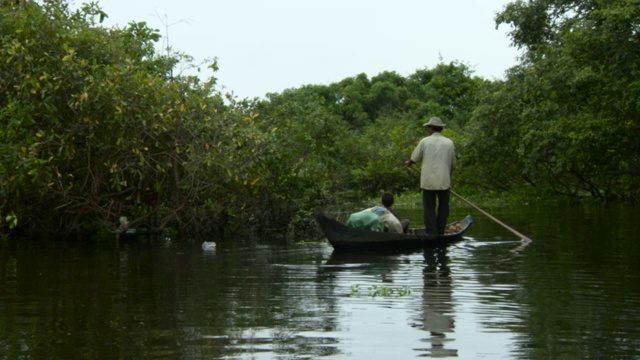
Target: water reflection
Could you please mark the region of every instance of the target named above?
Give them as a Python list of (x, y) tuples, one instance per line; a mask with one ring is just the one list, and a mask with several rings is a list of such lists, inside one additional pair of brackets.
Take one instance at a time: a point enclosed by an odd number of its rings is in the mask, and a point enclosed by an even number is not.
[(423, 329), (429, 333), (429, 337), (421, 340), (430, 344), (430, 348), (420, 350), (425, 352), (424, 356), (435, 357), (457, 357), (457, 349), (449, 349), (445, 346), (452, 340), (446, 336), (451, 337), (454, 332), (455, 324), (453, 315), (452, 282), (448, 265), (447, 247), (440, 248), (425, 249), (423, 255), (424, 259), (423, 278), (424, 289), (423, 290)]
[[(340, 303), (340, 308), (349, 310), (349, 318), (343, 318), (341, 323), (350, 323), (350, 330), (354, 333), (361, 331), (370, 335), (376, 332), (384, 334), (373, 343), (362, 341), (368, 348), (350, 339), (351, 336), (358, 338), (359, 334), (339, 337), (348, 340), (354, 355), (359, 355), (378, 358), (385, 349), (392, 347), (396, 358), (402, 358), (418, 356), (440, 358), (458, 357), (458, 349), (452, 348), (455, 338), (455, 315), (452, 280), (447, 247), (438, 247), (393, 254), (375, 252), (355, 253), (333, 253), (325, 265), (324, 272), (334, 273), (333, 279), (337, 288), (348, 286), (352, 286), (364, 284), (359, 290), (360, 295)], [(402, 313), (401, 308), (412, 308), (413, 314), (403, 330), (397, 327), (402, 324), (393, 322), (398, 314)], [(411, 292), (400, 293), (408, 287)], [(391, 292), (376, 291), (385, 288)]]
[(393, 283), (393, 274), (397, 272), (401, 265), (399, 259), (400, 253), (391, 255), (373, 251), (369, 252), (348, 252), (334, 251), (328, 260), (325, 264), (326, 270), (336, 272), (343, 270), (352, 270), (357, 268), (361, 276), (372, 277), (374, 281), (377, 279), (384, 283)]
[[(267, 246), (258, 244), (220, 243), (214, 253), (204, 252), (199, 241), (186, 244), (166, 240), (101, 244), (87, 243), (12, 242), (0, 248), (0, 359), (38, 358), (205, 359), (215, 358), (240, 359), (304, 358), (341, 359), (405, 359), (418, 357), (508, 359), (600, 358), (635, 359), (640, 355), (640, 248), (637, 208), (621, 211), (548, 208), (513, 214), (510, 209), (491, 209), (498, 217), (507, 219), (535, 240), (516, 256), (509, 251), (517, 245), (512, 236), (490, 221), (478, 220), (472, 231), (473, 238), (455, 246), (398, 254), (338, 254), (327, 244), (292, 244), (285, 246)], [(368, 290), (373, 287), (397, 290), (392, 294), (372, 295)], [(411, 289), (410, 294), (400, 295), (398, 289)], [(361, 291), (354, 296), (354, 285)], [(518, 223), (516, 215), (527, 221)]]

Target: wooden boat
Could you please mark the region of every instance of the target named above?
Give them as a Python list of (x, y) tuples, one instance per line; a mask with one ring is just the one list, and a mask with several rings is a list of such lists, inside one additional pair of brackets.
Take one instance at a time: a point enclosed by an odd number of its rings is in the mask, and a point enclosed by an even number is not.
[(314, 215), (316, 221), (332, 246), (337, 250), (355, 249), (364, 250), (401, 250), (409, 248), (417, 248), (447, 244), (461, 240), (464, 234), (473, 223), (472, 215), (468, 215), (461, 220), (448, 224), (447, 229), (451, 226), (455, 227), (456, 231), (442, 235), (427, 235), (424, 228), (412, 228), (408, 234), (372, 231), (365, 229), (361, 229), (349, 227), (342, 223), (326, 215), (320, 208), (315, 208)]

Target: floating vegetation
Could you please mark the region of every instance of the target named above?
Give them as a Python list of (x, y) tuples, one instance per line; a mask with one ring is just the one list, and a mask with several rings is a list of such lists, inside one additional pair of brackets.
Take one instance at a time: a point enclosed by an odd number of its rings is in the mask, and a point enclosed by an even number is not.
[[(394, 296), (398, 297), (407, 296), (411, 294), (411, 290), (408, 286), (399, 287), (379, 286), (373, 285), (368, 288), (368, 295), (372, 297), (379, 297), (377, 296), (388, 297)], [(351, 296), (353, 297), (360, 296), (360, 285), (352, 285), (351, 288)]]

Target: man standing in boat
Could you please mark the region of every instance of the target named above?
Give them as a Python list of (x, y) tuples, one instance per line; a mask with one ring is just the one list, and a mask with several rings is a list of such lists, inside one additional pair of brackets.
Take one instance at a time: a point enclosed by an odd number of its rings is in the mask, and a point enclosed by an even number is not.
[(421, 163), (421, 169), (420, 186), (422, 190), (423, 214), (426, 233), (432, 235), (440, 235), (444, 234), (449, 212), (449, 204), (452, 173), (456, 163), (455, 149), (453, 141), (441, 134), (442, 129), (446, 126), (439, 117), (432, 117), (424, 126), (429, 134), (421, 140), (412, 153), (410, 160), (405, 161), (405, 166), (411, 166), (416, 163)]

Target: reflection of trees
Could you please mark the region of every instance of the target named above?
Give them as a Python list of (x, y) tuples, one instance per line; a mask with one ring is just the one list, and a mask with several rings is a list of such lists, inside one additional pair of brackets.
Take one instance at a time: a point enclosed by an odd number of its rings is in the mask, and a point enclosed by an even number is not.
[[(428, 248), (423, 250), (424, 263), (423, 272), (423, 297), (419, 317), (419, 326), (428, 333), (428, 337), (424, 338), (423, 342), (431, 345), (427, 348), (418, 349), (422, 356), (433, 357), (457, 357), (458, 353), (457, 349), (447, 349), (446, 344), (452, 340), (447, 338), (447, 334), (452, 335), (454, 330), (452, 283), (449, 273), (447, 251), (447, 247), (438, 247), (436, 248)], [(358, 271), (363, 274), (378, 277), (384, 282), (391, 282), (392, 275), (400, 266), (400, 259), (394, 254), (366, 253), (344, 254), (334, 252), (326, 265), (337, 266), (333, 271), (344, 271), (341, 265), (349, 266), (355, 264), (360, 264)], [(405, 254), (401, 252), (396, 255)]]
[(457, 350), (453, 349), (446, 349), (445, 346), (447, 341), (446, 334), (454, 332), (454, 326), (451, 279), (449, 273), (447, 251), (446, 247), (439, 248), (424, 249), (424, 254), (425, 265), (423, 271), (424, 288), (423, 295), (423, 329), (429, 332), (430, 336), (422, 341), (432, 344), (429, 349), (423, 349), (431, 357), (446, 357), (457, 356)]
[(336, 311), (331, 288), (316, 285), (315, 281), (325, 281), (324, 277), (318, 278), (317, 267), (308, 263), (320, 263), (325, 258), (319, 253), (297, 252), (268, 247), (240, 249), (227, 252), (220, 250), (215, 255), (203, 255), (199, 248), (162, 248), (152, 244), (134, 242), (120, 248), (112, 247), (100, 250), (85, 244), (61, 244), (49, 247), (39, 243), (32, 249), (19, 249), (10, 253), (0, 252), (0, 354), (6, 354), (8, 358), (83, 358), (99, 357), (118, 358), (213, 358), (252, 354), (268, 348), (275, 356), (310, 354), (315, 357), (334, 355), (340, 350), (334, 345), (338, 340), (326, 335), (336, 329), (339, 320), (332, 316)]
[(228, 356), (251, 355), (266, 351), (272, 352), (272, 356), (284, 356), (296, 354), (311, 354), (315, 357), (334, 355), (339, 349), (333, 345), (338, 341), (325, 333), (336, 330), (339, 321), (331, 315), (335, 313), (335, 303), (332, 299), (332, 292), (324, 286), (317, 286), (317, 282), (325, 281), (323, 276), (318, 277), (318, 267), (308, 263), (322, 263), (323, 254), (291, 251), (264, 246), (257, 249), (252, 248), (228, 252), (218, 251), (214, 257), (196, 257), (202, 263), (190, 270), (198, 269), (205, 274), (187, 274), (199, 280), (183, 292), (191, 302), (185, 308), (186, 323), (199, 324), (197, 337), (188, 342), (189, 352), (204, 356), (223, 355)]
[(398, 257), (401, 253), (387, 255), (376, 251), (364, 251), (359, 253), (349, 252), (339, 252), (334, 251), (325, 265), (334, 266), (333, 270), (337, 272), (344, 270), (339, 266), (348, 265), (359, 264), (359, 268), (362, 274), (374, 277), (379, 277), (383, 283), (389, 283), (393, 282), (390, 277), (394, 271), (398, 270), (399, 264)]

